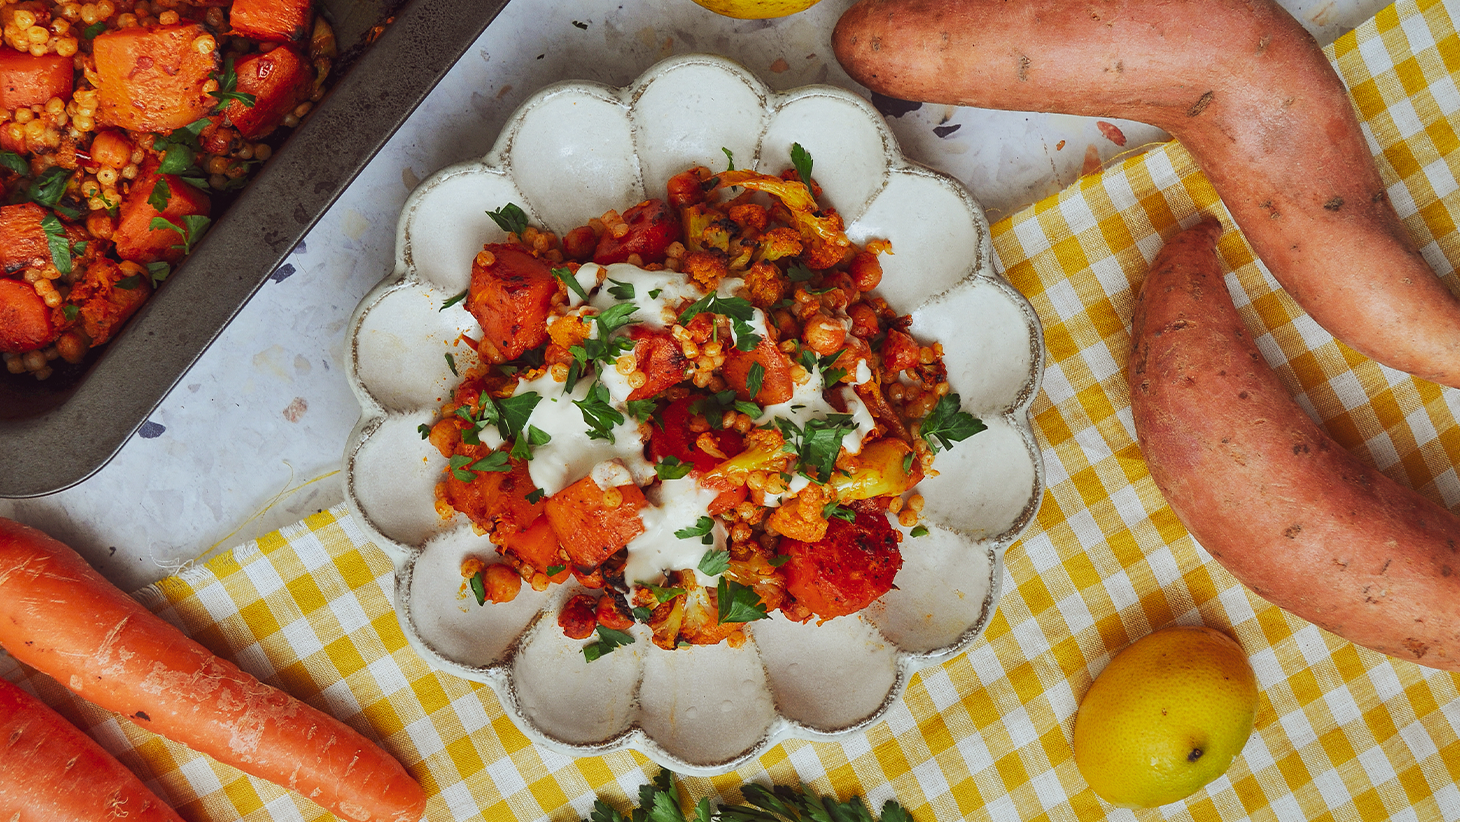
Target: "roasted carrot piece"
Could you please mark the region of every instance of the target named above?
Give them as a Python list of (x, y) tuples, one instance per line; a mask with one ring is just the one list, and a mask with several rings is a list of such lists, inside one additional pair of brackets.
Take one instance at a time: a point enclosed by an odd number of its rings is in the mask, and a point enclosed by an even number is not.
[[(790, 399), (794, 392), (790, 360), (770, 338), (763, 338), (754, 350), (745, 352), (732, 348), (727, 354), (722, 373), (727, 385), (735, 389), (739, 398), (743, 400), (752, 400), (763, 405), (782, 403)], [(748, 385), (751, 369), (757, 363), (762, 369), (760, 390), (752, 398)]]
[(44, 104), (53, 98), (69, 99), (73, 88), (74, 64), (72, 58), (53, 54), (37, 56), (0, 47), (0, 109), (12, 111), (18, 108)]
[(12, 279), (0, 279), (0, 352), (19, 353), (35, 350), (47, 345), (59, 336), (60, 330), (53, 325), (50, 309), (29, 283)]
[(313, 66), (295, 46), (280, 46), (269, 51), (247, 55), (238, 59), (234, 65), (237, 92), (254, 95), (254, 102), (251, 107), (238, 100), (231, 100), (225, 110), (228, 119), (245, 139), (256, 140), (272, 132), (299, 103), (309, 99), (315, 78)]
[(645, 530), (638, 511), (648, 503), (641, 490), (631, 483), (603, 489), (591, 474), (561, 490), (547, 501), (546, 515), (553, 530), (574, 565), (583, 568), (594, 568)]
[(259, 40), (274, 42), (300, 41), (310, 32), (312, 0), (234, 0), (229, 17), (234, 33)]
[[(158, 175), (155, 168), (144, 173), (121, 204), (119, 221), (113, 237), (117, 254), (123, 259), (145, 264), (157, 261), (178, 262), (184, 255), (184, 238), (176, 229), (168, 227), (152, 228), (152, 219), (162, 217), (178, 228), (187, 229), (185, 216), (209, 216), (212, 202), (206, 193), (173, 175)], [(159, 212), (150, 201), (159, 181), (165, 181), (169, 196), (165, 210)]]
[(98, 81), (97, 123), (135, 131), (168, 132), (194, 122), (208, 113), (216, 101), (204, 91), (205, 85), (220, 66), (214, 38), (201, 25), (190, 23), (177, 24), (126, 28), (99, 35), (93, 41), (93, 53)]
[(47, 213), (46, 209), (33, 203), (21, 203), (13, 205), (0, 206), (0, 271), (7, 275), (12, 274), (26, 268), (44, 266), (51, 261), (47, 238), (41, 223)]
[(473, 262), (467, 308), (482, 326), (483, 334), (478, 350), (491, 362), (505, 362), (516, 358), (547, 341), (546, 320), (558, 285), (547, 262), (534, 256), (521, 246), (514, 244), (487, 244)]
[(290, 788), (348, 822), (418, 822), (422, 817), (427, 795), (394, 758), (345, 723), (262, 682), (214, 654), (113, 586), (71, 549), (40, 531), (0, 518), (0, 644), (18, 660), (37, 669), (103, 709), (130, 717), (137, 724), (253, 775)]
[(182, 818), (143, 785), (142, 781), (89, 737), (47, 705), (4, 679), (0, 679), (0, 818), (63, 822), (85, 819), (102, 820), (126, 817), (129, 822), (182, 822)]

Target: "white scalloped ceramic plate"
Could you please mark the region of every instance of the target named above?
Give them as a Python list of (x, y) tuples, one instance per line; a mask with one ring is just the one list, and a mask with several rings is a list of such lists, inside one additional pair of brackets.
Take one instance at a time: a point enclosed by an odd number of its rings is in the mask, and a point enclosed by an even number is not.
[[(364, 411), (345, 452), (348, 504), (397, 564), (395, 600), (403, 630), (429, 665), (494, 687), (513, 720), (538, 743), (578, 756), (631, 747), (680, 773), (707, 775), (728, 771), (787, 737), (827, 739), (861, 731), (884, 715), (913, 671), (961, 652), (984, 630), (997, 601), (1004, 551), (1033, 519), (1043, 491), (1043, 468), (1027, 415), (1043, 370), (1040, 323), (1026, 300), (993, 272), (987, 222), (980, 207), (956, 181), (905, 161), (880, 116), (866, 101), (839, 89), (819, 86), (775, 94), (740, 66), (718, 57), (686, 56), (662, 61), (625, 90), (584, 83), (553, 84), (521, 106), (486, 158), (444, 169), (410, 196), (398, 226), (396, 271), (362, 300), (349, 328), (349, 376)], [(470, 261), (483, 244), (504, 238), (485, 212), (513, 201), (536, 223), (560, 234), (611, 208), (621, 209), (662, 192), (669, 176), (696, 164), (719, 168), (730, 148), (738, 165), (778, 174), (796, 141), (810, 151), (825, 201), (841, 211), (853, 240), (889, 239), (894, 253), (883, 258), (882, 297), (914, 318), (912, 331), (922, 339), (943, 341), (951, 385), (988, 429), (938, 457), (939, 476), (921, 483), (928, 536), (905, 539), (897, 588), (858, 616), (802, 625), (777, 616), (750, 624), (747, 644), (662, 651), (643, 639), (589, 664), (556, 626), (555, 611), (573, 586), (523, 592), (511, 604), (478, 607), (458, 597), (460, 562), (467, 556), (495, 557), (495, 549), (460, 516), (443, 522), (432, 505), (446, 462), (418, 433), (456, 384), (443, 353), (470, 356), (455, 340), (476, 323), (463, 308), (437, 309), (469, 283)]]

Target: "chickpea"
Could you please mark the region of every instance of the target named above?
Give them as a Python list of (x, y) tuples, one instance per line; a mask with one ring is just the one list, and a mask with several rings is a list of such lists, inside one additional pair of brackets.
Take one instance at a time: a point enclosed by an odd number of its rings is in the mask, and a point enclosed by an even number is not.
[(804, 345), (822, 356), (833, 354), (841, 350), (845, 341), (846, 329), (840, 321), (821, 313), (816, 313), (806, 323), (801, 334)]

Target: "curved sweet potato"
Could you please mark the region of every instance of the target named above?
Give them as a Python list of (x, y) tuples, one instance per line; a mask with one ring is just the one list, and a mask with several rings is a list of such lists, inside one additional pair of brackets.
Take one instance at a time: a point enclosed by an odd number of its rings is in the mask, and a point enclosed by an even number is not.
[(1259, 596), (1356, 644), (1431, 667), (1460, 671), (1460, 518), (1345, 451), (1306, 416), (1262, 358), (1229, 297), (1213, 247), (1221, 226), (1211, 219), (1175, 237), (1158, 256), (1142, 288), (1133, 324), (1134, 341), (1129, 369), (1135, 430), (1153, 479), (1183, 524), (1212, 556)]
[(1196, 159), (1264, 264), (1318, 323), (1356, 350), (1382, 363), (1446, 385), (1460, 388), (1460, 302), (1424, 263), (1391, 205), (1343, 84), (1312, 37), (1273, 0), (861, 0), (840, 19), (833, 37), (834, 52), (852, 77), (875, 91), (904, 99), (994, 108), (1127, 118), (1154, 124), (1178, 138)]

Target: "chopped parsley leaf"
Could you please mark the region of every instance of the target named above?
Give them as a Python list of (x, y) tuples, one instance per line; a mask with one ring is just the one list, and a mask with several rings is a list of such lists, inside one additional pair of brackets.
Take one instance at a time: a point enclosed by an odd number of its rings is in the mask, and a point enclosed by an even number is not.
[(760, 392), (765, 374), (765, 367), (758, 361), (752, 363), (747, 373), (746, 384), (748, 394), (752, 397), (757, 396)]
[(682, 462), (673, 456), (668, 456), (654, 465), (655, 474), (662, 480), (680, 479), (687, 475), (692, 468), (691, 464)]
[(717, 589), (718, 613), (719, 624), (748, 622), (768, 617), (764, 603), (752, 588), (731, 580), (725, 576), (721, 576)]
[(0, 166), (22, 176), (28, 176), (30, 173), (30, 163), (21, 155), (15, 152), (9, 151), (0, 151)]
[(703, 555), (697, 566), (698, 571), (709, 576), (722, 575), (728, 568), (730, 556), (729, 551), (719, 550), (710, 550)]
[(479, 570), (470, 579), (470, 587), (478, 605), (484, 605), (486, 601), (486, 596), (484, 582), (484, 572)]
[(929, 532), (927, 528), (921, 524), (911, 529), (909, 533), (910, 537), (919, 537), (926, 536)]
[(688, 539), (700, 536), (702, 543), (708, 545), (713, 544), (714, 540), (713, 534), (714, 520), (708, 516), (700, 516), (695, 525), (674, 531), (675, 536), (681, 539)]
[(463, 291), (443, 302), (438, 311), (442, 311), (463, 301), (468, 295), (468, 290), (463, 290)]
[(823, 519), (829, 519), (834, 517), (849, 522), (855, 522), (856, 516), (855, 512), (851, 509), (840, 505), (835, 499), (823, 505), (822, 513)]
[(452, 353), (446, 352), (444, 356), (449, 368), (453, 375), (460, 376)]
[(588, 297), (582, 286), (577, 280), (574, 272), (564, 267), (555, 267), (550, 270), (554, 277), (564, 284), (566, 288), (578, 296), (581, 301), (587, 301)]
[(633, 284), (619, 281), (609, 278), (607, 281), (613, 284), (607, 289), (608, 293), (616, 299), (621, 301), (632, 300), (635, 298), (635, 289)]
[(631, 417), (640, 422), (643, 422), (651, 418), (657, 409), (657, 402), (652, 399), (644, 399), (642, 400), (629, 400), (626, 404), (626, 409)]
[(487, 215), (504, 231), (521, 235), (528, 226), (528, 218), (524, 211), (514, 203), (510, 203), (495, 211), (486, 211)]
[(793, 143), (790, 152), (791, 159), (796, 171), (802, 182), (809, 188), (811, 185), (813, 160), (809, 152), (798, 143)]
[(612, 428), (624, 422), (624, 415), (609, 404), (609, 395), (606, 387), (601, 383), (594, 383), (583, 400), (573, 400), (574, 404), (579, 407), (585, 422), (589, 427), (588, 435), (589, 439), (605, 439), (611, 443), (616, 442)]
[(526, 432), (517, 437), (510, 452), (512, 457), (523, 460), (529, 460), (533, 458), (532, 449), (548, 443), (552, 440), (550, 435), (533, 425), (528, 425)]
[(231, 54), (225, 58), (222, 72), (216, 72), (211, 75), (218, 83), (218, 89), (207, 93), (218, 101), (213, 110), (220, 113), (227, 108), (230, 101), (238, 101), (244, 108), (253, 108), (256, 102), (256, 95), (237, 91), (237, 75), (234, 64), (234, 58)]
[(66, 235), (64, 226), (54, 213), (48, 213), (41, 219), (41, 226), (46, 237), (52, 261), (58, 271), (63, 275), (72, 273), (72, 256), (69, 240)]
[[(526, 495), (525, 499), (530, 504), (535, 504), (545, 496), (545, 491), (541, 488), (535, 488)], [(563, 566), (553, 566), (546, 570), (549, 576), (555, 575), (558, 572), (551, 569), (557, 567), (560, 572)]]
[(960, 410), (960, 396), (954, 392), (942, 397), (921, 423), (920, 433), (932, 452), (936, 453), (940, 450), (951, 448), (954, 443), (964, 440), (986, 429), (986, 425), (980, 419)]
[(596, 629), (599, 640), (586, 646), (582, 649), (586, 661), (590, 663), (621, 646), (635, 643), (634, 638), (628, 633), (598, 625)]

